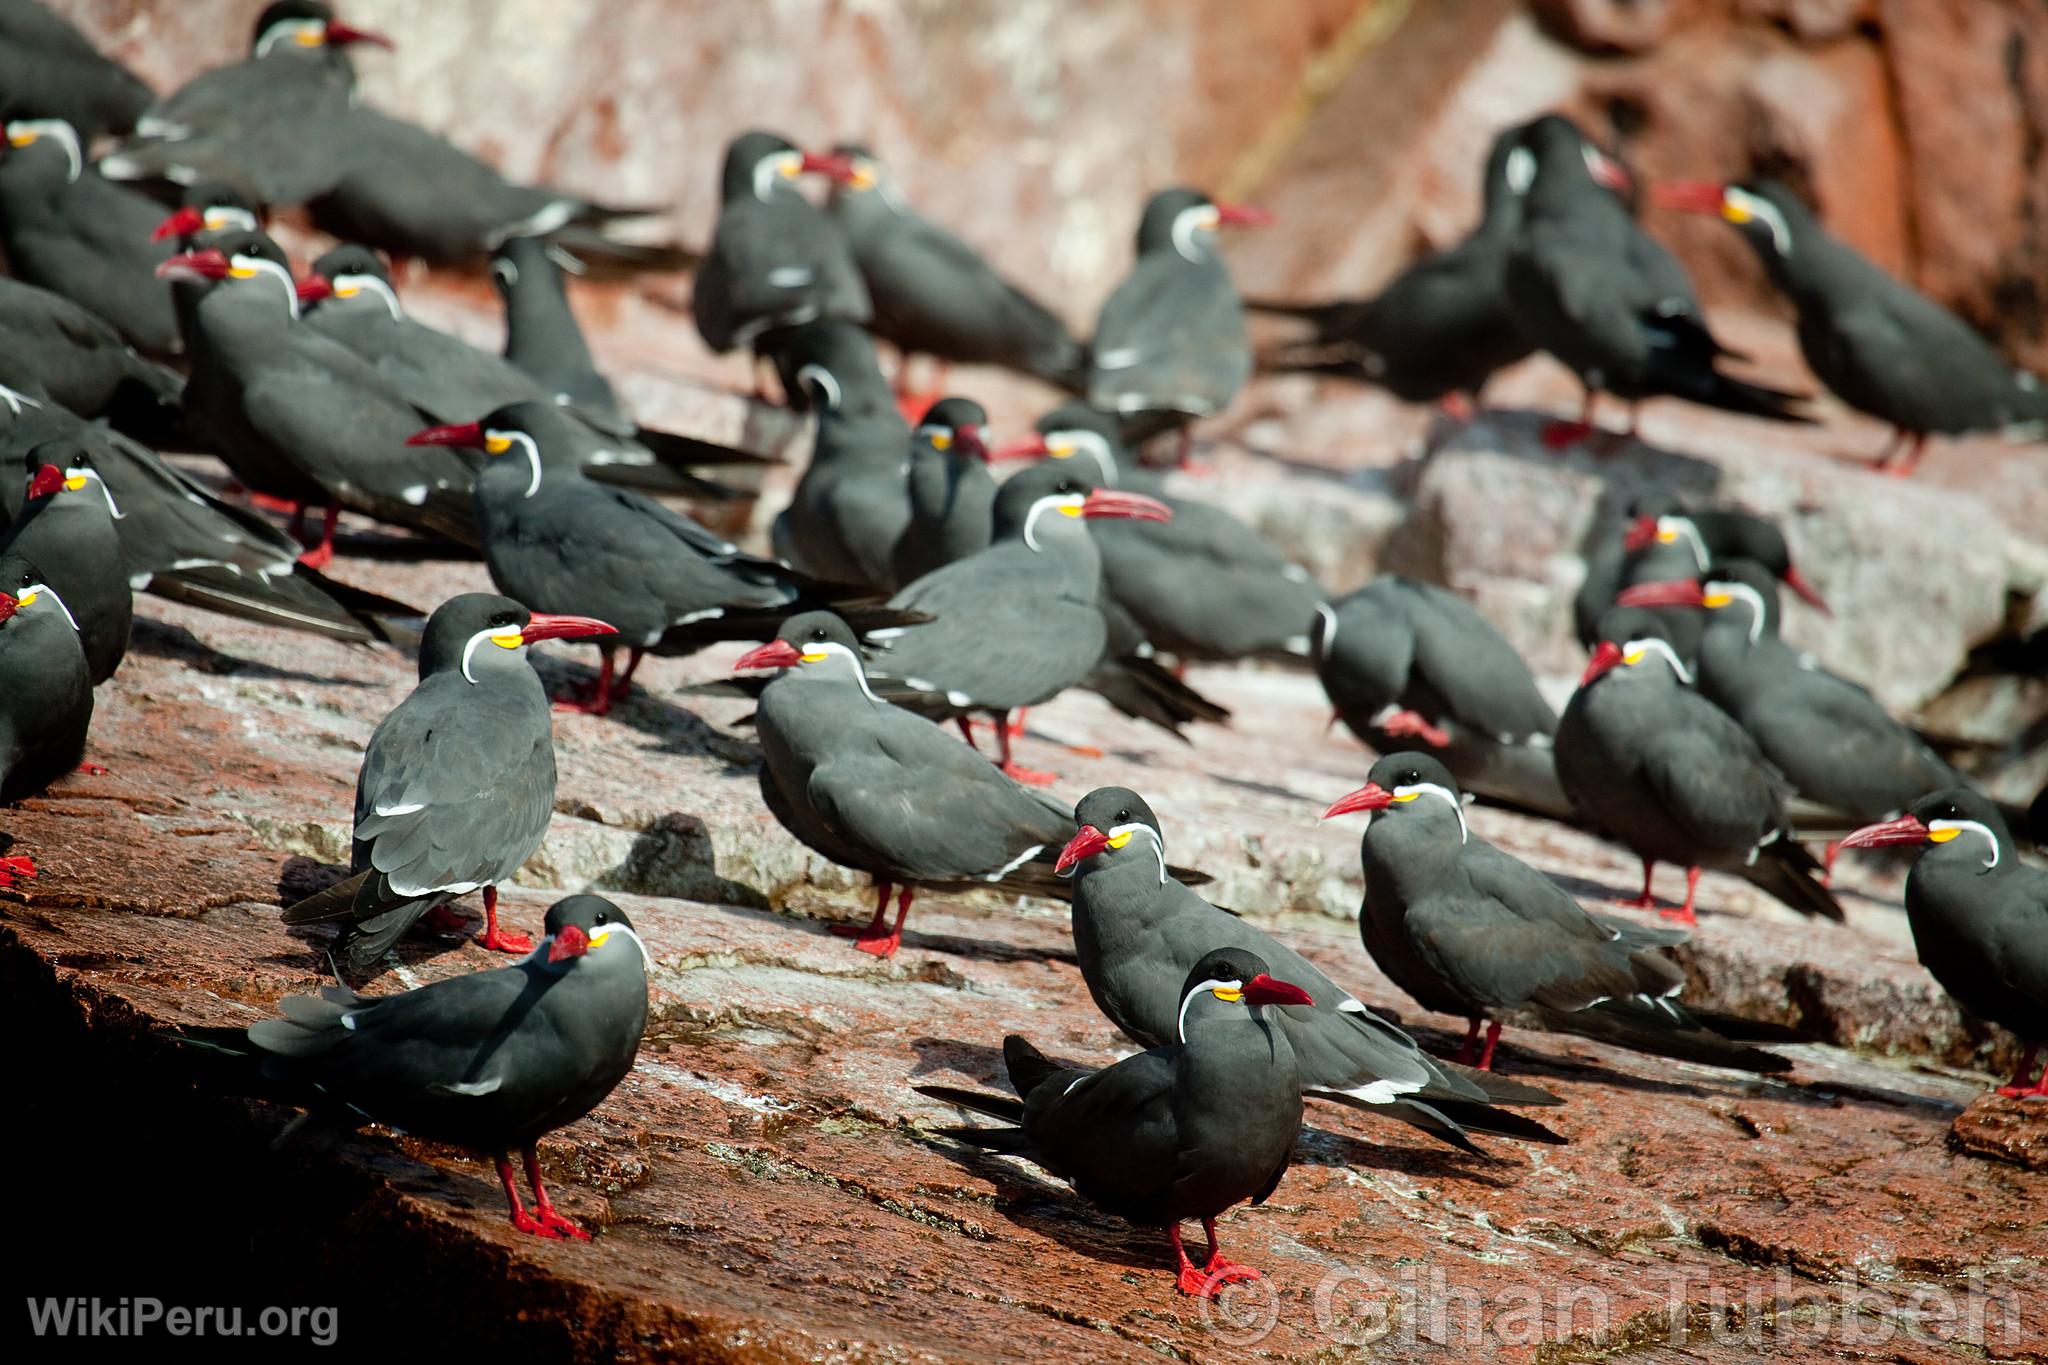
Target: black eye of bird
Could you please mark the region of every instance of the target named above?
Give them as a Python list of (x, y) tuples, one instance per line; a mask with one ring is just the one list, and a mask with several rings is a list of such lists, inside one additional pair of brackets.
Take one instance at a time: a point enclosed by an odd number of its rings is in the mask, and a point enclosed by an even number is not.
[(1116, 817), (1118, 823), (1127, 823), (1131, 818), (1129, 810), (1121, 810)]
[(826, 630), (821, 627), (813, 630), (810, 638), (814, 641), (822, 642), (827, 640), (828, 636)]

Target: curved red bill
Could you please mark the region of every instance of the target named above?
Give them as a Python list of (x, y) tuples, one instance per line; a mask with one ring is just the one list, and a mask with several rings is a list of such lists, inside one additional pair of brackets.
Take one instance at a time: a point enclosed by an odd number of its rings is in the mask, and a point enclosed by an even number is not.
[(802, 663), (801, 651), (788, 641), (776, 640), (762, 645), (742, 655), (733, 665), (733, 672), (786, 668)]
[(1788, 566), (1782, 578), (1783, 583), (1803, 600), (1824, 614), (1832, 616), (1831, 608), (1815, 586), (1795, 567)]
[(1363, 787), (1335, 801), (1325, 810), (1320, 818), (1326, 820), (1341, 815), (1363, 811), (1372, 811), (1386, 808), (1392, 804), (1394, 798), (1392, 793), (1375, 782), (1370, 782)]
[(1596, 647), (1580, 679), (1579, 686), (1583, 688), (1622, 662), (1623, 654), (1621, 646), (1613, 641), (1603, 641)]
[(325, 30), (326, 43), (333, 46), (344, 46), (361, 43), (378, 46), (390, 50), (395, 50), (395, 45), (390, 39), (380, 34), (359, 28), (337, 21), (329, 21)]
[(42, 464), (30, 478), (27, 490), (27, 498), (37, 499), (54, 495), (64, 488), (65, 478), (63, 471), (56, 466), (49, 464)]
[(993, 463), (993, 457), (978, 425), (966, 424), (955, 428), (954, 436), (964, 453), (972, 455), (987, 463)]
[(4, 622), (13, 616), (18, 609), (18, 599), (12, 595), (0, 591), (0, 624)]
[(1707, 181), (1692, 182), (1666, 182), (1652, 187), (1650, 201), (1656, 207), (1714, 216), (1720, 216), (1724, 204), (1725, 188), (1720, 183)]
[(1045, 437), (1035, 433), (1011, 441), (995, 449), (988, 458), (990, 463), (995, 463), (1014, 460), (1043, 458), (1049, 454)]
[(1705, 594), (1701, 584), (1694, 580), (1670, 580), (1637, 584), (1624, 588), (1614, 599), (1616, 605), (1634, 607), (1704, 607)]
[(1299, 986), (1261, 973), (1245, 983), (1242, 998), (1247, 1006), (1280, 1005), (1313, 1006), (1314, 999)]
[(1839, 848), (1866, 848), (1916, 844), (1927, 841), (1930, 832), (1928, 827), (1915, 816), (1905, 815), (1891, 821), (1875, 823), (1855, 830), (1840, 841)]
[(1168, 523), (1172, 518), (1171, 509), (1157, 500), (1143, 495), (1106, 488), (1097, 488), (1089, 492), (1082, 508), (1082, 517), (1091, 519), (1106, 518), (1147, 520)]
[(585, 955), (589, 949), (589, 940), (585, 931), (577, 925), (565, 925), (554, 934), (548, 954), (548, 962), (555, 963)]
[(152, 232), (151, 241), (161, 241), (170, 238), (195, 234), (204, 230), (206, 225), (203, 211), (195, 206), (187, 206), (179, 209), (161, 222)]
[(804, 173), (822, 174), (839, 183), (850, 184), (854, 181), (856, 172), (852, 157), (843, 154), (803, 152), (801, 168)]
[(1218, 226), (1262, 226), (1272, 224), (1276, 219), (1271, 212), (1260, 207), (1247, 204), (1219, 203), (1213, 205), (1218, 212)]
[(159, 263), (154, 272), (157, 277), (163, 279), (185, 279), (218, 280), (227, 278), (232, 267), (225, 254), (218, 249), (208, 248), (196, 251), (176, 254)]
[(1635, 553), (1642, 551), (1657, 541), (1659, 534), (1658, 517), (1645, 515), (1635, 518), (1630, 524), (1622, 542), (1626, 553)]
[(1091, 825), (1083, 825), (1063, 848), (1055, 865), (1056, 875), (1065, 875), (1082, 861), (1099, 853), (1108, 847), (1108, 835)]
[(298, 299), (302, 304), (315, 302), (331, 297), (334, 292), (333, 284), (327, 277), (315, 274), (308, 276), (297, 282), (295, 287)]
[(569, 639), (616, 634), (616, 628), (608, 623), (588, 617), (534, 613), (520, 634), (526, 643), (547, 639)]
[(412, 434), (404, 442), (409, 446), (447, 446), (483, 448), (484, 436), (481, 424), (472, 422), (431, 427)]

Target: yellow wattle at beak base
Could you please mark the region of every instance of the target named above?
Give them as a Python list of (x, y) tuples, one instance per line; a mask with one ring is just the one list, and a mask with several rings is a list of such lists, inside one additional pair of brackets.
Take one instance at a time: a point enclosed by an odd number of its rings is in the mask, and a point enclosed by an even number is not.
[(361, 287), (353, 285), (338, 287), (334, 291), (337, 298), (351, 298), (361, 292)]
[(1242, 999), (1242, 991), (1234, 988), (1219, 987), (1213, 989), (1212, 994), (1220, 1000), (1233, 1003), (1237, 1002)]
[(20, 595), (16, 600), (17, 607), (26, 607), (32, 605), (38, 598), (40, 594), (31, 592)]
[(1646, 654), (1646, 650), (1637, 650), (1628, 652), (1623, 655), (1623, 661), (1625, 665), (1633, 666), (1641, 662)]
[(1725, 593), (1715, 593), (1704, 596), (1701, 603), (1708, 608), (1720, 608), (1729, 605), (1733, 600), (1732, 595)]
[(86, 487), (87, 479), (83, 476), (72, 476), (66, 478), (63, 483), (64, 489), (68, 491), (78, 491)]
[(25, 131), (10, 134), (8, 139), (10, 144), (15, 147), (25, 147), (35, 142), (39, 135), (34, 132)]
[(1045, 449), (1051, 458), (1062, 459), (1071, 458), (1076, 452), (1076, 444), (1070, 440), (1048, 441)]
[(934, 449), (941, 452), (948, 451), (953, 443), (953, 436), (946, 432), (934, 432), (930, 438), (930, 442)]
[(493, 433), (485, 435), (484, 446), (487, 453), (493, 455), (503, 454), (510, 449), (513, 443), (510, 438), (501, 434)]
[(590, 948), (596, 948), (602, 946), (610, 936), (611, 930), (607, 928), (588, 935), (587, 941)]
[(1930, 842), (1944, 843), (1956, 838), (1962, 831), (1954, 828), (1946, 828), (1935, 830), (1930, 830), (1925, 838)]
[(228, 225), (228, 215), (218, 212), (211, 212), (202, 216), (205, 227), (209, 230), (220, 230)]
[(1671, 544), (1676, 542), (1679, 534), (1674, 530), (1659, 530), (1657, 534), (1657, 540), (1662, 544)]
[(1422, 793), (1413, 791), (1405, 793), (1395, 793), (1392, 797), (1393, 801), (1402, 803), (1411, 802), (1419, 798)]
[(1130, 830), (1108, 837), (1107, 846), (1114, 849), (1119, 849), (1127, 845), (1133, 836)]
[(230, 266), (229, 274), (233, 278), (243, 280), (254, 278), (258, 272), (254, 267), (238, 266)]
[(1078, 502), (1063, 504), (1058, 509), (1062, 515), (1072, 518), (1079, 518), (1083, 516), (1083, 504)]
[(1721, 210), (1721, 214), (1726, 221), (1735, 224), (1743, 224), (1751, 221), (1754, 215), (1739, 205), (1724, 201)]
[(524, 644), (523, 635), (516, 631), (508, 633), (494, 635), (490, 637), (493, 643), (503, 648), (509, 649), (518, 648)]
[(807, 663), (813, 663), (822, 661), (829, 657), (829, 651), (815, 651), (800, 654), (801, 661)]

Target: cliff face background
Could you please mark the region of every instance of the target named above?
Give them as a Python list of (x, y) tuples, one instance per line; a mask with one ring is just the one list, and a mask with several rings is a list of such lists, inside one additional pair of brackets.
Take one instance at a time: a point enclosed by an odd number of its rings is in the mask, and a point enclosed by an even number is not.
[[(2048, 7), (2036, 0), (1269, 0), (848, 0), (438, 0), (350, 0), (344, 14), (397, 39), (398, 51), (359, 59), (367, 98), (418, 119), (518, 175), (672, 209), (691, 241), (709, 235), (718, 157), (728, 137), (751, 126), (776, 127), (800, 141), (864, 137), (891, 162), (915, 203), (968, 235), (1083, 325), (1124, 264), (1137, 207), (1151, 187), (1182, 180), (1268, 203), (1287, 226), (1237, 251), (1241, 282), (1257, 291), (1365, 290), (1425, 243), (1455, 237), (1474, 213), (1477, 164), (1493, 129), (1553, 107), (1569, 110), (1651, 176), (1769, 172), (1807, 189), (1842, 236), (1964, 313), (2027, 364), (2048, 366)], [(259, 1), (80, 0), (64, 7), (160, 89), (243, 52)], [(1685, 254), (1709, 302), (1762, 302), (1762, 279), (1740, 242), (1713, 223), (1661, 222), (1656, 229)]]

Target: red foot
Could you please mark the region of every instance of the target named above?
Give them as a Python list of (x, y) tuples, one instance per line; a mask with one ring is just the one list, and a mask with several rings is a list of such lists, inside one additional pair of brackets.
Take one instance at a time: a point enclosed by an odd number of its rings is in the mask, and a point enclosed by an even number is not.
[(25, 856), (0, 857), (0, 888), (12, 887), (18, 879), (32, 879), (38, 874), (31, 859)]
[(1219, 1253), (1210, 1259), (1204, 1270), (1213, 1284), (1217, 1285), (1258, 1279), (1262, 1278), (1261, 1272), (1247, 1265), (1229, 1260)]
[(552, 709), (557, 712), (583, 714), (602, 717), (608, 715), (613, 702), (613, 696), (610, 690), (583, 686), (554, 701)]
[(1583, 442), (1593, 435), (1595, 428), (1587, 421), (1553, 421), (1546, 424), (1541, 435), (1542, 445), (1553, 451), (1558, 451)]
[(303, 566), (317, 570), (324, 569), (332, 563), (334, 553), (332, 544), (323, 544), (302, 553), (297, 562)]
[(484, 933), (477, 936), (476, 943), (485, 950), (514, 954), (526, 954), (533, 949), (533, 940), (529, 935), (512, 933), (500, 929), (492, 923)]
[(999, 770), (1016, 782), (1025, 785), (1049, 785), (1057, 780), (1057, 775), (1050, 772), (1031, 769), (1013, 762), (1000, 765)]
[(857, 926), (842, 924), (829, 925), (831, 932), (837, 935), (853, 938), (856, 949), (883, 959), (893, 958), (900, 946), (901, 934), (900, 925), (890, 930), (871, 924)]
[(1696, 913), (1690, 905), (1683, 905), (1675, 907), (1664, 907), (1658, 911), (1661, 918), (1670, 919), (1689, 926), (1696, 926), (1697, 922)]
[(2022, 1099), (2048, 1099), (2048, 1077), (2044, 1077), (2044, 1082), (2031, 1085), (2010, 1085), (1998, 1087), (1996, 1093), (2007, 1098)]
[(421, 922), (424, 927), (437, 932), (449, 932), (466, 934), (468, 926), (466, 917), (449, 905), (443, 904), (434, 907), (423, 916)]
[(519, 1208), (515, 1208), (510, 1215), (511, 1224), (519, 1231), (551, 1240), (566, 1240), (564, 1232)]
[(90, 762), (81, 762), (76, 771), (83, 775), (96, 777), (106, 775), (109, 770), (105, 766)]
[(300, 512), (301, 505), (293, 501), (258, 492), (244, 490), (245, 499), (256, 508), (278, 514), (293, 515)]
[(1411, 710), (1402, 710), (1386, 717), (1380, 724), (1380, 728), (1390, 736), (1415, 737), (1434, 747), (1447, 747), (1452, 740), (1445, 730), (1430, 723), (1419, 714)]
[(1177, 1277), (1177, 1287), (1182, 1293), (1201, 1298), (1213, 1298), (1224, 1285), (1235, 1282), (1262, 1278), (1260, 1272), (1250, 1267), (1229, 1261), (1219, 1255), (1211, 1260), (1207, 1268), (1197, 1268), (1192, 1263), (1184, 1264)]
[(544, 1235), (587, 1241), (591, 1240), (591, 1235), (552, 1207), (543, 1207), (537, 1210), (537, 1222), (548, 1231)]
[(1636, 909), (1651, 909), (1657, 906), (1656, 897), (1646, 892), (1636, 897), (1617, 900), (1613, 903), (1620, 907)]

